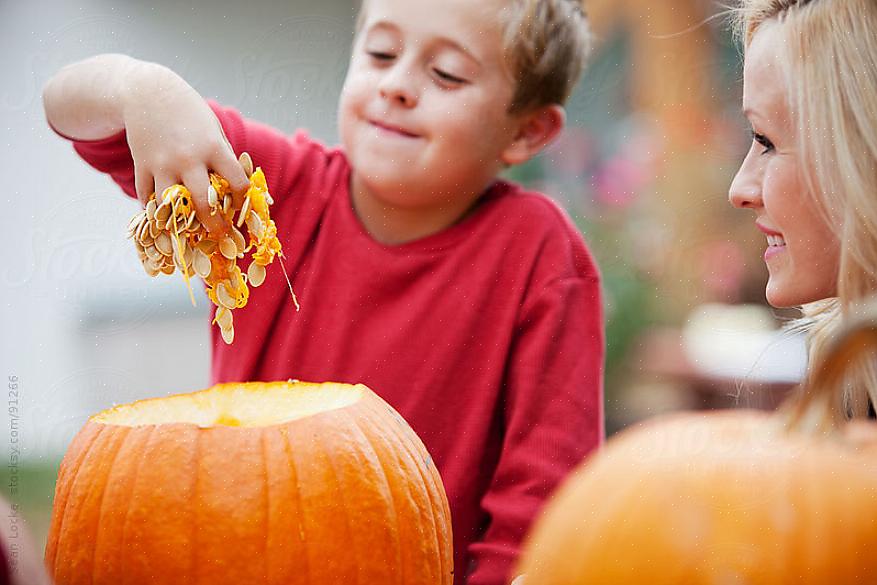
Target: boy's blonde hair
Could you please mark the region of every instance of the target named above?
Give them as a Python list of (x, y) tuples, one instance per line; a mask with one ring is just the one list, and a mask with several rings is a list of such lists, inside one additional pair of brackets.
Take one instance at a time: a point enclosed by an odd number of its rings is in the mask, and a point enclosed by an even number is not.
[[(836, 227), (841, 246), (837, 297), (803, 306), (804, 317), (796, 325), (807, 330), (811, 366), (821, 361), (829, 342), (841, 319), (856, 309), (859, 303), (877, 291), (877, 3), (873, 0), (743, 0), (736, 14), (736, 31), (739, 39), (747, 46), (760, 26), (768, 20), (779, 22), (785, 42), (782, 63), (791, 114), (796, 128), (802, 176), (820, 212)], [(843, 410), (845, 414), (862, 415), (867, 412), (867, 397), (877, 406), (877, 362), (870, 360), (851, 369)]]
[(591, 35), (582, 0), (509, 0), (507, 6), (503, 7), (501, 17), (504, 28), (504, 50), (516, 87), (510, 108), (510, 113), (517, 113), (552, 104), (564, 104), (572, 92), (583, 70), (592, 45)]
[[(550, 104), (564, 104), (572, 92), (583, 70), (591, 50), (592, 40), (582, 0), (507, 0), (499, 16), (503, 29), (503, 47), (510, 73), (516, 85), (509, 112), (518, 113)], [(367, 0), (362, 0), (355, 30), (360, 29), (364, 19)]]

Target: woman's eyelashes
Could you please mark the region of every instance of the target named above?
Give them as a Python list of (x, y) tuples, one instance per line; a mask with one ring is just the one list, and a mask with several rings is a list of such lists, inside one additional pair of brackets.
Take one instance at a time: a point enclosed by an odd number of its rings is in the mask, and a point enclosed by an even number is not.
[(763, 134), (756, 132), (753, 129), (752, 134), (753, 140), (765, 148), (764, 149), (761, 154), (765, 154), (769, 152), (774, 150), (774, 146), (772, 142)]

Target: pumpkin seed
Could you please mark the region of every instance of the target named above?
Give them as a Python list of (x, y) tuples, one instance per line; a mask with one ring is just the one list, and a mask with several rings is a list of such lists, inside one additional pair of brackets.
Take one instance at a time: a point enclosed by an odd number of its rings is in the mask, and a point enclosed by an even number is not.
[(213, 254), (217, 248), (217, 242), (214, 240), (208, 238), (204, 238), (196, 244), (196, 248), (208, 256)]
[(212, 269), (211, 261), (207, 255), (199, 249), (196, 248), (193, 257), (193, 265), (196, 274), (205, 279), (207, 279)]
[(217, 207), (219, 203), (218, 199), (218, 195), (216, 190), (211, 183), (208, 187), (207, 192), (208, 203), (211, 208)]
[(145, 217), (145, 212), (139, 212), (130, 219), (127, 229), (130, 237), (132, 237), (137, 231), (141, 222), (143, 217)]
[(161, 265), (160, 261), (157, 260), (150, 256), (149, 255), (146, 262), (147, 270), (151, 272), (157, 273), (160, 271)]
[(252, 176), (254, 169), (252, 160), (250, 156), (247, 152), (243, 152), (239, 158), (239, 162), (247, 177), (249, 178)]
[(165, 274), (168, 275), (172, 275), (175, 271), (175, 269), (173, 265), (166, 265), (166, 264), (161, 266), (160, 271)]
[(266, 201), (268, 205), (273, 205), (274, 203), (273, 197), (272, 197), (268, 191), (266, 191), (265, 194)]
[(232, 260), (236, 259), (237, 253), (237, 247), (234, 240), (230, 236), (225, 236), (219, 243), (219, 248), (222, 255), (226, 258)]
[(157, 207), (155, 199), (150, 199), (147, 204), (145, 209), (147, 217), (151, 220), (155, 218), (155, 214)]
[(261, 219), (255, 211), (251, 211), (249, 218), (248, 216), (247, 225), (252, 236), (259, 240), (263, 239), (264, 235), (264, 225)]
[(224, 329), (220, 328), (221, 334), (223, 339), (225, 343), (229, 345), (233, 343), (234, 337), (234, 327), (227, 328), (229, 329)]
[(155, 239), (162, 230), (154, 219), (149, 221), (149, 233), (151, 238)]
[(158, 262), (161, 258), (161, 254), (154, 245), (149, 245), (151, 246), (145, 247), (145, 252), (148, 257), (152, 260)]
[(228, 281), (221, 281), (217, 286), (215, 290), (217, 299), (222, 306), (228, 309), (232, 309), (236, 308), (236, 302), (227, 289)]
[(264, 281), (266, 277), (266, 268), (254, 261), (248, 266), (247, 274), (249, 283), (254, 287), (259, 287)]
[(149, 228), (149, 221), (145, 217), (141, 222), (137, 230), (136, 239), (142, 243), (144, 236), (149, 234), (148, 230)]
[(215, 319), (217, 323), (223, 329), (227, 329), (231, 327), (233, 323), (232, 311), (223, 307), (219, 307), (216, 312)]
[(244, 250), (246, 246), (246, 240), (242, 233), (234, 226), (230, 226), (229, 232), (232, 239), (237, 249), (238, 254), (241, 254)]
[(228, 215), (230, 210), (231, 210), (233, 201), (230, 195), (226, 194), (223, 201), (223, 214)]
[(239, 229), (242, 226), (246, 219), (251, 205), (251, 199), (248, 195), (245, 199), (242, 207), (239, 213), (239, 216), (236, 224)]
[(155, 218), (159, 225), (165, 225), (171, 213), (172, 208), (170, 201), (164, 201), (157, 209), (155, 213)]
[(154, 242), (154, 246), (165, 256), (171, 256), (173, 253), (173, 244), (169, 235), (163, 230), (156, 238)]

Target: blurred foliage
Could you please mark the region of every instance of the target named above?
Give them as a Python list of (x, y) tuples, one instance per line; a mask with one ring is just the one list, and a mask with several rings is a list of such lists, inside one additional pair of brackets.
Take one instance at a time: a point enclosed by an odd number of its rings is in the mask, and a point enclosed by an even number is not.
[(60, 461), (38, 460), (24, 460), (15, 465), (6, 465), (0, 468), (0, 495), (11, 504), (16, 505), (30, 532), (37, 550), (43, 551), (50, 522), (56, 480)]

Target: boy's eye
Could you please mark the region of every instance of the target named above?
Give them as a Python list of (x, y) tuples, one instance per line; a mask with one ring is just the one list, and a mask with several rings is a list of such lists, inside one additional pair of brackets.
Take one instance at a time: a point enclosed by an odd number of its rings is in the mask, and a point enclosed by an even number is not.
[(394, 54), (385, 52), (377, 51), (368, 51), (369, 56), (376, 60), (381, 61), (389, 61), (395, 58)]
[(774, 149), (774, 145), (765, 135), (752, 131), (753, 140), (765, 148), (763, 152), (762, 150), (762, 154), (766, 154)]
[(440, 69), (434, 68), (433, 70), (437, 77), (443, 81), (450, 83), (457, 84), (461, 84), (466, 82), (466, 80), (451, 74), (445, 71)]

